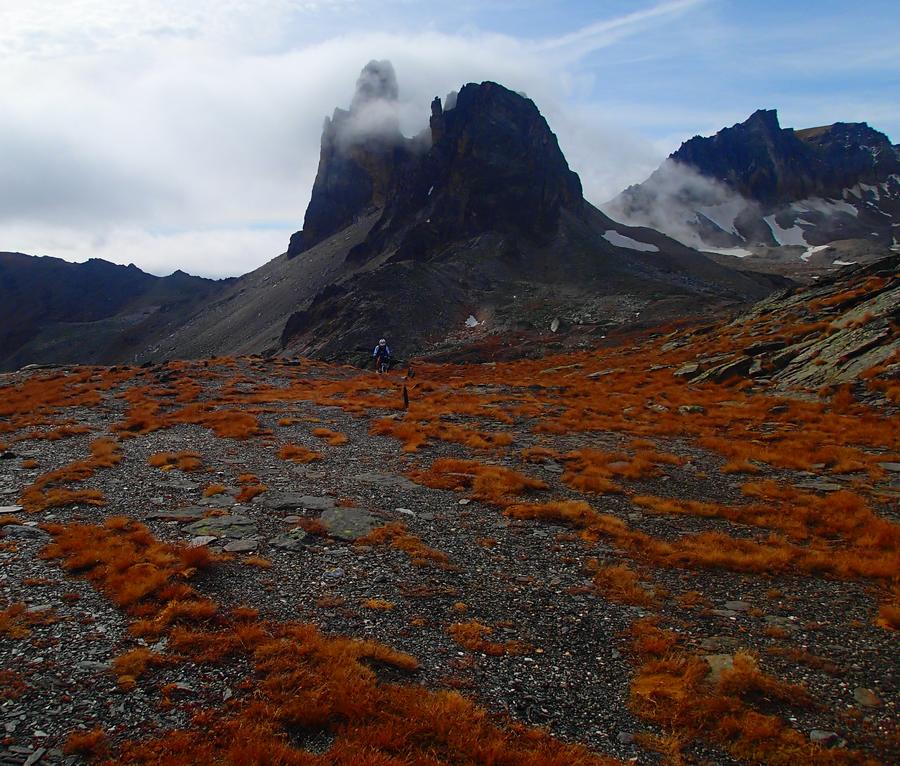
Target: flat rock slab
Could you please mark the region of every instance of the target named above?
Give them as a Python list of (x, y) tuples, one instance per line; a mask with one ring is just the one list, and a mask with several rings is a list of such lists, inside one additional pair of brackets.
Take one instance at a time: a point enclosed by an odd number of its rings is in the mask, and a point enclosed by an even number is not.
[(230, 495), (222, 493), (203, 498), (198, 501), (198, 505), (209, 507), (229, 507), (236, 504), (236, 499)]
[(23, 507), (19, 505), (10, 505), (8, 506), (0, 506), (0, 514), (15, 513), (22, 511)]
[(237, 553), (256, 551), (258, 547), (258, 540), (250, 538), (235, 540), (224, 546), (224, 552)]
[(290, 510), (299, 508), (310, 510), (323, 511), (335, 507), (335, 502), (333, 498), (307, 495), (293, 492), (276, 492), (270, 491), (254, 499), (254, 504), (273, 510)]
[(313, 538), (301, 528), (298, 527), (284, 534), (270, 540), (270, 545), (283, 550), (296, 551), (305, 550), (307, 546), (313, 542)]
[(882, 468), (887, 471), (895, 473), (900, 473), (900, 463), (896, 462), (882, 462), (878, 464)]
[(152, 520), (187, 522), (196, 521), (203, 519), (209, 508), (201, 506), (193, 506), (187, 508), (158, 510), (150, 513), (147, 518)]
[(320, 520), (327, 529), (330, 536), (340, 539), (352, 541), (364, 536), (370, 532), (378, 525), (378, 521), (367, 512), (357, 508), (342, 508), (330, 508), (322, 513)]
[(796, 488), (801, 489), (828, 492), (838, 491), (843, 489), (842, 485), (832, 482), (811, 480), (809, 481), (800, 482), (794, 485)]
[(402, 489), (419, 489), (419, 486), (405, 477), (396, 475), (377, 472), (363, 472), (356, 475), (356, 479), (365, 484), (372, 484)]
[(210, 543), (214, 542), (219, 538), (209, 535), (204, 536), (197, 536), (191, 539), (188, 544), (188, 547), (200, 547), (208, 545)]
[(0, 527), (0, 536), (24, 539), (47, 539), (51, 536), (47, 532), (37, 527), (22, 525), (10, 524)]
[(199, 536), (205, 536), (224, 537), (237, 540), (251, 536), (256, 532), (256, 523), (248, 517), (235, 515), (205, 518), (187, 525), (186, 529), (189, 533)]

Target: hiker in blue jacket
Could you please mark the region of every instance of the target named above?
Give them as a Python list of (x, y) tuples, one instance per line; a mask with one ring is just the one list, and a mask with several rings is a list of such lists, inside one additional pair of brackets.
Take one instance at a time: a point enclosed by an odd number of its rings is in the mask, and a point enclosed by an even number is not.
[(377, 372), (386, 372), (391, 363), (391, 351), (384, 338), (381, 338), (378, 342), (373, 351), (373, 357), (375, 361), (375, 367)]

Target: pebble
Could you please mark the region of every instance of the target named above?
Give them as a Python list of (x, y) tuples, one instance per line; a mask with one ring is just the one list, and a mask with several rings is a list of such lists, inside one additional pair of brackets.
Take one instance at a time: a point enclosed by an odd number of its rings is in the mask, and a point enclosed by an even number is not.
[(811, 742), (827, 747), (835, 745), (840, 742), (840, 737), (836, 732), (813, 729), (810, 733), (809, 737)]
[(16, 513), (22, 511), (23, 507), (19, 505), (10, 505), (6, 506), (0, 506), (0, 514), (12, 513)]
[(865, 707), (878, 707), (882, 704), (880, 698), (873, 692), (869, 689), (862, 687), (857, 687), (853, 693), (855, 700), (861, 705)]
[(239, 539), (228, 543), (224, 548), (225, 552), (233, 553), (248, 552), (255, 551), (258, 547), (258, 540), (251, 538), (247, 538), (245, 539)]

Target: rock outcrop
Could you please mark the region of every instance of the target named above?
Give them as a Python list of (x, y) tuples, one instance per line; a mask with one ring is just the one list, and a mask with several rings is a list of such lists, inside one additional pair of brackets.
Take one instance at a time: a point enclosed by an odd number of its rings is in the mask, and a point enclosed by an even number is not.
[(891, 144), (888, 137), (864, 123), (840, 123), (801, 130), (780, 127), (775, 110), (759, 110), (744, 122), (722, 130), (710, 137), (695, 137), (684, 143), (644, 183), (630, 187), (603, 208), (611, 215), (632, 224), (655, 227), (692, 246), (732, 255), (751, 256), (750, 267), (766, 270), (784, 261), (791, 263), (795, 274), (818, 273), (852, 262), (878, 260), (896, 243), (894, 232), (900, 220), (900, 148)]
[(287, 252), (289, 258), (295, 257), (367, 214), (384, 207), (399, 185), (399, 177), (417, 151), (417, 141), (405, 139), (400, 130), (396, 112), (398, 93), (397, 79), (389, 61), (371, 61), (363, 70), (357, 82), (355, 94), (349, 110), (337, 108), (330, 119), (326, 117), (322, 134), (319, 166), (309, 205), (306, 212), (303, 230), (292, 235)]
[(733, 352), (713, 357), (700, 356), (681, 365), (673, 374), (697, 383), (752, 378), (781, 389), (802, 389), (811, 391), (859, 382), (862, 376), (876, 376), (885, 382), (885, 390), (900, 378), (900, 255), (894, 255), (865, 266), (850, 267), (809, 287), (773, 295), (721, 328), (721, 332), (741, 338)]

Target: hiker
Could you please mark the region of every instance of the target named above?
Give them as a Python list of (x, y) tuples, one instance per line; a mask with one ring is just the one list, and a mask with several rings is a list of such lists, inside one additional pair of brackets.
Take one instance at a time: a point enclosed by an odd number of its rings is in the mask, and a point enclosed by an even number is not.
[(392, 360), (391, 355), (391, 351), (384, 338), (381, 338), (378, 342), (373, 351), (373, 357), (375, 361), (375, 366), (377, 373), (386, 372), (389, 367)]

